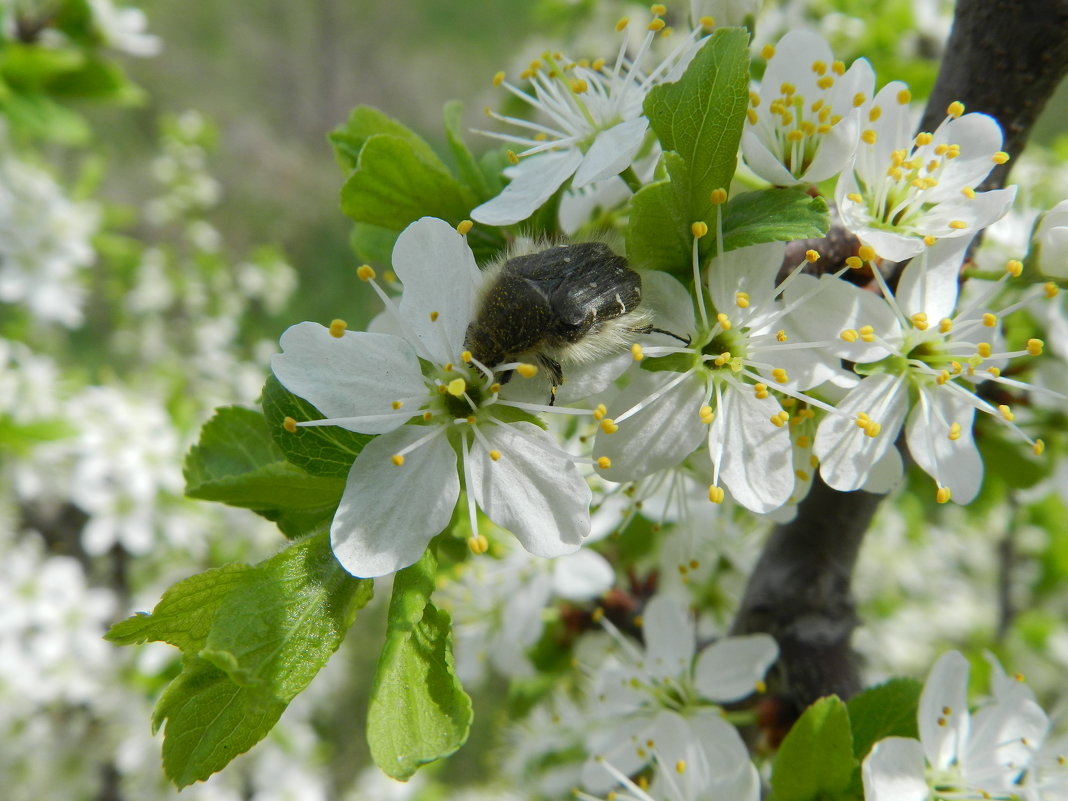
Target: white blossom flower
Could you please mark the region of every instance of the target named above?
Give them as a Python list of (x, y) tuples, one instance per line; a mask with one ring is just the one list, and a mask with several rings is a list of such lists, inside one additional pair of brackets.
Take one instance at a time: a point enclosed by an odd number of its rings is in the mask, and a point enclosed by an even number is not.
[(1032, 236), (1032, 252), (1036, 254), (1037, 267), (1041, 272), (1050, 277), (1064, 280), (1068, 278), (1068, 200), (1064, 200), (1041, 216)]
[[(79, 280), (79, 273), (95, 261), (95, 252), (90, 240), (97, 228), (99, 215), (95, 206), (69, 199), (60, 186), (48, 173), (11, 155), (0, 156), (0, 302), (23, 304), (39, 322), (75, 327), (82, 323), (85, 290)], [(0, 148), (8, 147), (4, 131), (0, 127)]]
[[(827, 278), (819, 279), (821, 316), (804, 318), (806, 334), (827, 336), (829, 350), (857, 364), (856, 370), (864, 378), (819, 425), (814, 446), (822, 476), (829, 486), (842, 491), (856, 490), (866, 482), (874, 465), (888, 454), (903, 424), (910, 453), (918, 465), (936, 481), (938, 502), (968, 503), (979, 492), (984, 466), (971, 434), (976, 409), (1000, 419), (1039, 452), (1043, 446), (1013, 423), (1014, 414), (1008, 405), (995, 405), (976, 394), (976, 385), (988, 379), (1016, 389), (1040, 390), (1001, 375), (1002, 368), (1011, 358), (1042, 353), (1042, 340), (1030, 339), (1025, 350), (1006, 351), (1000, 335), (1000, 318), (1029, 302), (1030, 297), (994, 313), (987, 305), (1008, 277), (1019, 274), (1020, 262), (1011, 262), (1002, 279), (980, 289), (973, 297), (958, 305), (957, 258), (932, 264), (925, 253), (911, 261), (902, 274), (896, 294), (890, 292), (877, 268), (873, 272), (883, 292), (883, 298), (847, 283)], [(818, 281), (803, 275), (798, 291)]]
[(922, 692), (918, 712), (919, 740), (901, 737), (890, 737), (877, 742), (863, 764), (862, 774), (866, 801), (926, 801), (936, 787), (939, 796), (965, 799), (1008, 799), (1015, 796), (1033, 754), (1030, 744), (1044, 738), (1049, 724), (1045, 714), (1034, 701), (1019, 694), (985, 707), (974, 715), (970, 715), (967, 698), (968, 662), (959, 652), (951, 651), (943, 655), (933, 667)]
[[(546, 121), (534, 121), (488, 112), (491, 117), (520, 129), (520, 134), (482, 132), (522, 148), (517, 154), (509, 152), (514, 166), (507, 174), (512, 180), (501, 194), (472, 210), (471, 218), (487, 225), (508, 225), (526, 219), (570, 179), (574, 190), (617, 176), (631, 167), (645, 145), (649, 124), (643, 113), (643, 101), (653, 85), (678, 79), (696, 51), (699, 30), (688, 36), (659, 63), (645, 73), (642, 63), (649, 57), (655, 36), (666, 27), (662, 18), (655, 16), (635, 56), (628, 57), (625, 39), (612, 65), (601, 58), (591, 63), (570, 61), (558, 53), (546, 53), (520, 75), (534, 84), (532, 93), (514, 85), (499, 72), (494, 81), (539, 113)], [(628, 22), (622, 19), (618, 30), (624, 30)]]
[[(335, 425), (362, 433), (379, 435), (365, 446), (351, 468), (343, 497), (330, 529), (334, 553), (345, 568), (356, 576), (380, 576), (416, 562), (431, 538), (448, 526), (461, 490), (457, 461), (466, 487), (473, 547), (484, 548), (475, 513), (476, 503), (493, 522), (514, 533), (529, 553), (548, 558), (575, 551), (588, 532), (591, 493), (574, 462), (525, 411), (551, 408), (503, 400), (494, 373), (465, 353), (464, 342), (482, 277), (464, 237), (442, 220), (423, 218), (402, 231), (393, 253), (393, 267), (405, 290), (395, 315), (405, 336), (346, 331), (340, 321), (328, 328), (309, 321), (293, 326), (281, 336), (282, 353), (272, 358), (272, 369), (285, 388), (315, 405), (327, 418), (298, 425)], [(498, 365), (497, 370), (522, 369), (522, 364)], [(373, 271), (365, 266), (360, 277), (373, 279)], [(390, 307), (393, 303), (372, 283)]]
[(751, 91), (747, 121), (742, 138), (742, 154), (747, 164), (757, 175), (775, 185), (784, 186), (819, 182), (838, 174), (853, 155), (858, 141), (861, 107), (873, 98), (875, 73), (865, 59), (858, 59), (846, 70), (843, 63), (835, 60), (827, 41), (817, 33), (803, 29), (790, 31), (774, 47), (766, 46), (763, 53), (769, 60), (760, 88)]
[(777, 645), (769, 635), (761, 634), (722, 638), (696, 653), (694, 625), (681, 601), (661, 594), (648, 601), (642, 616), (644, 650), (637, 649), (604, 621), (624, 649), (616, 660), (609, 660), (599, 671), (595, 681), (596, 706), (591, 712), (600, 725), (590, 739), (591, 756), (583, 771), (583, 784), (592, 791), (608, 790), (621, 775), (632, 775), (653, 759), (649, 744), (674, 742), (679, 732), (680, 713), (692, 724), (707, 727), (719, 741), (741, 741), (737, 731), (723, 719), (718, 704), (738, 701), (764, 689), (763, 677), (778, 655)]
[(89, 0), (89, 6), (92, 12), (94, 26), (106, 45), (114, 50), (134, 56), (145, 57), (156, 56), (162, 49), (162, 40), (157, 36), (146, 32), (147, 18), (143, 10), (135, 7), (116, 7), (113, 0)]
[(960, 103), (951, 104), (946, 118), (933, 133), (913, 134), (909, 103), (912, 97), (904, 84), (895, 80), (881, 89), (872, 103), (864, 107), (860, 141), (851, 164), (841, 174), (834, 194), (844, 225), (885, 259), (903, 262), (938, 244), (938, 261), (953, 254), (962, 258), (965, 248), (978, 231), (1000, 218), (1011, 207), (1017, 187), (980, 192), (974, 190), (996, 164), (1003, 164), (1009, 156), (1000, 151), (1003, 135), (997, 122), (986, 114), (964, 113)]
[(657, 313), (657, 326), (689, 340), (686, 346), (652, 346), (635, 353), (645, 357), (626, 388), (612, 401), (613, 414), (602, 419), (593, 455), (608, 458), (610, 465), (600, 473), (611, 481), (629, 481), (678, 464), (705, 439), (713, 467), (711, 500), (723, 501), (721, 481), (737, 502), (754, 512), (767, 513), (789, 500), (795, 480), (788, 423), (790, 415), (770, 391), (775, 390), (816, 403), (800, 393), (835, 376), (838, 362), (823, 355), (819, 344), (796, 340), (795, 316), (821, 313), (802, 296), (786, 304), (779, 297), (798, 275), (796, 271), (778, 285), (775, 280), (783, 259), (785, 244), (772, 243), (735, 250), (713, 259), (708, 271), (708, 294), (712, 309), (705, 308), (703, 286), (696, 315), (692, 299), (680, 283), (660, 272), (645, 275), (645, 300)]

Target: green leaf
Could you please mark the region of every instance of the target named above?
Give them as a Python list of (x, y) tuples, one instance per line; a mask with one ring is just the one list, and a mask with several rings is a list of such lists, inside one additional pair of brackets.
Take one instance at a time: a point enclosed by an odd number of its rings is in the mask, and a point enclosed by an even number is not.
[(367, 139), (374, 135), (383, 134), (395, 137), (408, 143), (421, 157), (429, 162), (439, 161), (431, 146), (405, 125), (373, 107), (362, 105), (353, 110), (346, 122), (334, 129), (328, 134), (328, 138), (334, 148), (336, 158), (340, 166), (347, 172), (356, 169), (360, 152)]
[(249, 509), (277, 523), (282, 531), (292, 538), (318, 530), (331, 520), (343, 493), (345, 482), (343, 478), (311, 475), (289, 461), (272, 437), (263, 413), (239, 407), (225, 407), (217, 410), (215, 416), (203, 427), (198, 443), (190, 450), (183, 467), (187, 496)]
[(452, 653), (451, 621), (448, 614), (431, 604), (430, 597), (434, 589), (436, 560), (429, 549), (420, 562), (396, 574), (390, 606), (386, 643), (381, 654), (373, 684), (367, 724), (367, 735), (373, 759), (382, 770), (395, 779), (406, 780), (421, 766), (455, 752), (466, 740), (472, 717), (471, 702), (455, 676)]
[(350, 245), (359, 262), (386, 265), (391, 263), (392, 252), (399, 233), (394, 230), (364, 223), (354, 223), (350, 236)]
[(233, 565), (186, 579), (167, 592), (152, 615), (132, 618), (114, 627), (108, 636), (112, 641), (126, 643), (163, 639), (183, 647), (182, 673), (163, 691), (152, 717), (155, 729), (165, 724), (163, 759), (166, 774), (179, 788), (208, 777), (259, 741), (273, 726), (290, 700), (306, 687), (337, 648), (363, 606), (372, 597), (373, 581), (353, 578), (341, 568), (331, 552), (328, 534), (304, 539), (255, 567)]
[(853, 737), (853, 753), (858, 760), (863, 760), (875, 742), (886, 737), (894, 736), (918, 738), (917, 713), (919, 700), (923, 687), (922, 682), (906, 678), (896, 678), (868, 689), (851, 699), (847, 704)]
[(779, 749), (772, 768), (771, 783), (775, 801), (820, 801), (845, 792), (859, 763), (854, 756), (850, 720), (846, 705), (835, 696), (828, 696), (813, 703), (794, 725)]
[(341, 193), (341, 210), (354, 220), (400, 231), (410, 223), (424, 216), (435, 216), (455, 224), (466, 218), (475, 204), (473, 194), (456, 180), (436, 155), (431, 158), (422, 147), (413, 144), (409, 139), (383, 134), (376, 134), (367, 138), (359, 152), (356, 169), (343, 186)]
[(726, 206), (723, 223), (724, 252), (752, 245), (776, 241), (816, 238), (826, 235), (830, 222), (827, 204), (823, 198), (811, 196), (799, 189), (770, 188), (746, 193), (732, 197)]
[(668, 181), (646, 185), (632, 197), (630, 216), (626, 237), (627, 256), (632, 266), (641, 269), (654, 269), (667, 271), (681, 276), (691, 274), (690, 220), (686, 219), (676, 202), (674, 190)]
[(211, 625), (219, 606), (230, 591), (236, 587), (253, 568), (245, 564), (233, 563), (183, 579), (167, 590), (150, 614), (137, 614), (112, 626), (105, 636), (106, 640), (119, 645), (130, 645), (148, 642), (166, 642), (189, 654), (194, 654), (205, 645)]
[(92, 137), (92, 132), (86, 120), (79, 114), (57, 103), (44, 95), (15, 93), (0, 99), (0, 116), (4, 116), (13, 128), (23, 132), (32, 138), (70, 146), (76, 146), (88, 143)]
[(461, 131), (463, 104), (454, 100), (446, 103), (443, 110), (446, 138), (456, 166), (459, 178), (469, 187), (478, 202), (485, 201), (497, 193), (491, 191), (483, 171), (463, 140)]
[(320, 419), (324, 417), (313, 405), (287, 391), (273, 375), (266, 380), (262, 395), (262, 405), (268, 429), (287, 460), (314, 476), (346, 478), (353, 461), (372, 436), (359, 434), (336, 426), (299, 427), (294, 433), (285, 429), (284, 421), (287, 416), (299, 421)]
[(164, 773), (179, 789), (207, 778), (227, 765), (235, 757), (248, 750), (266, 736), (285, 710), (287, 703), (262, 692), (236, 684), (221, 670), (202, 659), (194, 658), (184, 665), (183, 672), (162, 692), (153, 714), (153, 732), (157, 731), (166, 721), (162, 751)]
[[(686, 198), (681, 209), (686, 215), (686, 230), (692, 221), (705, 220), (711, 224), (714, 214), (710, 198), (712, 190), (728, 188), (736, 166), (738, 149), (748, 104), (748, 32), (741, 28), (723, 28), (716, 31), (701, 48), (678, 81), (657, 86), (650, 91), (644, 103), (645, 112), (664, 150), (677, 152), (685, 164)], [(670, 171), (673, 182), (681, 179), (680, 164)]]
[(1002, 479), (1011, 489), (1025, 489), (1033, 486), (1050, 474), (1056, 460), (1031, 458), (1029, 449), (1017, 439), (1007, 440), (989, 426), (985, 430), (985, 436), (975, 437), (975, 442), (990, 475)]

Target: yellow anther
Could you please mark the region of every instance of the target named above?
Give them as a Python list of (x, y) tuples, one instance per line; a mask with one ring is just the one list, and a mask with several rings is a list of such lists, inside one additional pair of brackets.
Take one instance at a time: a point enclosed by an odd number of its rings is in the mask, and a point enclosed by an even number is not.
[(1007, 163), (1010, 159), (1009, 154), (1003, 151), (999, 151), (992, 156), (992, 159), (995, 164), (1000, 165)]
[(1011, 422), (1015, 420), (1015, 416), (1011, 409), (1008, 405), (1002, 404), (998, 406), (998, 410), (1002, 416), (1006, 421)]
[(503, 71), (498, 71), (493, 75), (492, 83), (494, 87), (499, 87), (504, 81), (506, 77), (506, 73)]
[(474, 555), (481, 555), (486, 553), (490, 547), (487, 538), (481, 534), (477, 534), (468, 538), (467, 543), (470, 550)]
[(844, 260), (847, 266), (854, 270), (861, 270), (864, 266), (864, 261), (857, 256), (849, 256)]
[(959, 422), (953, 422), (950, 427), (948, 434), (948, 438), (952, 441), (957, 441), (961, 434), (962, 428)]
[(1043, 286), (1043, 291), (1046, 298), (1051, 299), (1059, 293), (1059, 287), (1053, 282), (1048, 282)]
[(995, 366), (990, 366), (992, 367), (987, 368), (987, 372), (994, 377), (1000, 377), (1001, 373), (1001, 369)]
[(827, 71), (828, 67), (825, 61), (817, 60), (811, 63), (811, 67), (812, 71), (818, 75), (823, 76)]
[(699, 239), (705, 236), (708, 232), (708, 224), (702, 221), (698, 221), (691, 224), (691, 232), (694, 237)]
[(860, 338), (864, 341), (870, 343), (875, 340), (875, 334), (873, 326), (869, 325), (864, 325), (859, 330)]
[(477, 418), (473, 415), (469, 415), (469, 416), (465, 418), (465, 422), (469, 425), (473, 425), (477, 422)]
[(821, 77), (817, 81), (817, 86), (822, 89), (828, 89), (835, 85), (835, 79), (830, 75)]
[(618, 32), (622, 32), (626, 28), (629, 23), (629, 17), (621, 17), (617, 22), (614, 29)]
[(750, 304), (749, 293), (742, 291), (736, 292), (736, 305), (740, 308), (748, 308)]
[(767, 687), (766, 683), (762, 680), (757, 680), (754, 684), (754, 690), (758, 693), (762, 694), (767, 692)]
[(900, 105), (906, 105), (911, 102), (911, 92), (907, 89), (903, 89), (898, 92), (896, 97), (897, 101)]
[(396, 466), (401, 466), (405, 463), (405, 459), (404, 455), (398, 453), (393, 455), (391, 459), (392, 464)]
[(870, 438), (876, 438), (881, 431), (881, 424), (875, 421), (871, 421), (864, 427), (864, 433)]
[(989, 327), (993, 328), (997, 325), (998, 319), (997, 315), (988, 312), (982, 315), (982, 323), (985, 327)]
[(976, 195), (974, 188), (969, 187), (965, 187), (961, 189), (961, 194), (970, 199), (975, 199)]
[(440, 315), (439, 311), (431, 311), (429, 314), (429, 318), (432, 322), (436, 322)]
[(716, 188), (710, 194), (710, 202), (714, 205), (721, 205), (726, 202), (728, 197), (726, 189), (720, 188)]
[(951, 498), (951, 490), (947, 487), (941, 486), (937, 488), (936, 497), (936, 501), (940, 504), (946, 504)]
[(795, 475), (800, 481), (804, 482), (808, 482), (811, 478), (808, 472), (800, 469), (795, 470)]
[(1040, 439), (1036, 439), (1033, 445), (1033, 451), (1036, 456), (1042, 455), (1044, 451), (1045, 445), (1043, 440), (1039, 438)]
[(606, 435), (610, 435), (616, 433), (620, 427), (610, 418), (606, 417), (600, 421), (600, 428)]
[(810, 465), (814, 470), (819, 468), (820, 462), (819, 458), (814, 454), (810, 454), (809, 461)]
[(599, 421), (605, 418), (607, 414), (607, 409), (605, 405), (601, 403), (594, 409), (593, 416), (595, 420)]
[(489, 386), (489, 390), (491, 394), (496, 394), (500, 392), (501, 388), (501, 383), (495, 382)]
[(656, 18), (651, 21), (647, 27), (650, 31), (654, 32), (658, 32), (664, 29), (667, 23), (661, 18)]
[(1026, 348), (1028, 353), (1033, 356), (1039, 355), (1043, 352), (1044, 344), (1043, 340), (1035, 338), (1027, 339)]
[(811, 443), (811, 437), (807, 435), (801, 435), (797, 437), (796, 442), (796, 446), (802, 449), (806, 449), (810, 447)]
[(776, 340), (781, 343), (787, 342), (788, 338), (787, 334), (786, 334), (785, 330), (779, 330), (776, 334)]
[(781, 85), (780, 90), (781, 94), (788, 98), (792, 96), (796, 91), (796, 87), (792, 84), (788, 82), (785, 82)]
[(509, 163), (514, 166), (519, 164), (519, 158), (514, 151), (509, 149), (506, 153), (506, 157)]
[(953, 375), (957, 375), (961, 373), (963, 369), (961, 363), (955, 360), (950, 363), (951, 370)]
[(403, 401), (396, 400), (391, 403), (392, 410), (399, 410), (403, 405)]
[(489, 451), (489, 455), (492, 461), (497, 462), (501, 457), (501, 451), (494, 449)]
[(766, 399), (769, 395), (768, 388), (766, 384), (762, 383), (755, 383), (754, 386), (755, 397), (758, 399)]
[(946, 384), (951, 378), (949, 372), (943, 369), (943, 370), (939, 372), (936, 378), (936, 383), (941, 386)]
[(756, 125), (759, 119), (757, 113), (751, 108), (746, 112), (747, 119), (750, 125)]
[(591, 65), (591, 70), (599, 72), (604, 68), (606, 64), (606, 60), (603, 58), (598, 58), (593, 61)]
[(652, 4), (650, 8), (651, 13), (656, 16), (662, 16), (666, 14), (667, 10), (666, 6), (662, 4)]
[(948, 225), (951, 229), (958, 230), (962, 230), (968, 228), (968, 222), (961, 220), (951, 220)]
[(862, 196), (858, 193), (848, 193), (846, 196), (847, 199), (854, 203), (860, 204), (863, 200)]
[(725, 351), (718, 356), (714, 359), (714, 363), (717, 367), (721, 367), (728, 363), (731, 360), (732, 356), (729, 351)]
[(699, 415), (702, 423), (708, 425), (712, 423), (715, 416), (711, 406), (707, 405), (702, 405), (699, 410)]
[(369, 265), (365, 264), (357, 268), (357, 276), (363, 281), (368, 281), (373, 280), (376, 276), (374, 269)]
[(947, 317), (948, 318), (942, 318), (939, 323), (939, 332), (943, 334), (949, 333), (953, 327), (953, 320)]
[(347, 328), (347, 323), (341, 319), (333, 319), (329, 326), (329, 332), (332, 337), (337, 338), (341, 338)]
[[(442, 366), (445, 372), (450, 372), (454, 370), (454, 365), (451, 361)], [(431, 319), (434, 320), (433, 316)]]
[(857, 414), (855, 422), (858, 427), (863, 429), (871, 422), (871, 418), (867, 413), (862, 411)]
[(863, 260), (867, 262), (874, 261), (877, 257), (875, 249), (869, 245), (861, 245), (858, 249), (857, 255)]
[(432, 419), (433, 413), (429, 411), (424, 411), (422, 415), (422, 419), (426, 422), (428, 422)]
[(775, 47), (769, 44), (763, 46), (760, 54), (763, 59), (768, 60), (775, 56)]
[(772, 377), (777, 383), (782, 384), (786, 383), (789, 379), (786, 370), (782, 368), (774, 368), (771, 372)]
[(923, 312), (918, 312), (909, 317), (914, 327), (921, 331), (926, 330), (929, 326), (927, 315)]
[(920, 132), (915, 136), (914, 141), (916, 146), (925, 146), (931, 144), (933, 140), (933, 135), (928, 132)]
[(990, 357), (992, 352), (992, 347), (990, 343), (985, 342), (981, 342), (977, 344), (977, 351), (978, 355), (985, 359)]
[(714, 503), (719, 504), (723, 502), (725, 495), (723, 488), (714, 485), (709, 487), (709, 500)]
[(700, 26), (705, 29), (712, 29), (715, 25), (715, 19), (711, 16), (701, 16), (698, 21)]
[(461, 235), (466, 235), (473, 228), (474, 222), (468, 219), (460, 221), (456, 227), (457, 232)]
[(611, 459), (606, 456), (600, 456), (596, 461), (597, 466), (601, 469), (609, 469), (611, 466)]
[(933, 246), (938, 239), (932, 235), (926, 235), (923, 239), (924, 244), (928, 247)]
[(789, 413), (784, 410), (781, 410), (770, 418), (771, 422), (777, 427), (783, 427), (789, 420)]
[(633, 343), (631, 346), (631, 351), (632, 357), (634, 361), (641, 361), (644, 357), (642, 346), (638, 343)]
[(859, 333), (854, 329), (846, 329), (841, 332), (840, 336), (845, 342), (854, 343), (859, 339)]
[(1010, 276), (1015, 278), (1021, 276), (1023, 269), (1023, 265), (1021, 261), (1013, 259), (1007, 262), (1005, 270)]
[(721, 312), (717, 314), (717, 321), (724, 330), (730, 330), (732, 324), (728, 316), (725, 313)]
[(589, 88), (588, 84), (585, 80), (577, 79), (571, 83), (571, 90), (576, 94), (581, 94), (586, 92)]
[(466, 391), (466, 381), (462, 378), (456, 378), (449, 382), (446, 388), (448, 393), (449, 394), (455, 397), (461, 397)]
[(795, 143), (800, 142), (804, 139), (805, 133), (801, 130), (795, 129), (788, 132), (786, 138), (788, 142)]
[(537, 374), (538, 370), (537, 366), (529, 363), (521, 363), (516, 367), (516, 371), (522, 378), (532, 378)]
[(289, 416), (286, 416), (283, 421), (283, 427), (287, 432), (291, 433), (295, 433), (298, 427), (295, 419)]
[(861, 140), (868, 145), (874, 145), (877, 140), (877, 132), (872, 129), (865, 129), (861, 135)]
[(813, 263), (817, 262), (820, 258), (819, 252), (814, 249), (808, 249), (805, 253), (805, 258), (808, 263)]

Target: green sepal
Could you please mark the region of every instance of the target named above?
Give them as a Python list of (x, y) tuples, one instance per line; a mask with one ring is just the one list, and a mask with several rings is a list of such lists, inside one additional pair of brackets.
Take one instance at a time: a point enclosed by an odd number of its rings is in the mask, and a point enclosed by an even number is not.
[(430, 600), (435, 584), (437, 560), (429, 548), (420, 561), (396, 574), (389, 611), (386, 641), (380, 657), (373, 683), (367, 721), (367, 737), (373, 759), (382, 770), (393, 778), (404, 780), (413, 775), (420, 766), (452, 754), (466, 741), (472, 718), (472, 704), (455, 674), (452, 652), (451, 620), (447, 612), (436, 607)]
[(802, 190), (789, 188), (771, 188), (745, 193), (732, 197), (726, 206), (723, 223), (724, 252), (753, 245), (776, 241), (816, 238), (825, 236), (829, 228), (830, 220), (827, 202), (821, 197), (813, 197)]
[(437, 157), (430, 145), (411, 129), (374, 107), (362, 105), (354, 108), (346, 122), (333, 129), (328, 135), (328, 139), (333, 147), (336, 160), (346, 173), (357, 168), (360, 151), (371, 136), (382, 134), (398, 138), (406, 142), (415, 153), (428, 162), (436, 161)]
[(639, 362), (640, 369), (652, 372), (686, 372), (694, 366), (694, 354), (677, 353), (659, 357), (648, 357)]
[(272, 437), (266, 420), (261, 412), (239, 407), (225, 407), (216, 410), (216, 414), (202, 429), (198, 442), (188, 453), (183, 466), (187, 495), (197, 499), (220, 502), (236, 507), (249, 509), (278, 524), (283, 533), (293, 538), (321, 529), (331, 520), (344, 490), (344, 478), (311, 475), (289, 461)]
[(662, 270), (680, 276), (692, 274), (691, 257), (692, 252), (690, 226), (692, 222), (678, 206), (674, 189), (668, 180), (646, 185), (632, 197), (626, 237), (627, 258), (635, 268)]
[(293, 433), (284, 427), (285, 418), (290, 417), (299, 422), (325, 418), (313, 405), (286, 390), (274, 375), (267, 378), (262, 394), (261, 402), (268, 429), (287, 460), (313, 476), (340, 478), (347, 477), (351, 465), (371, 436), (357, 433), (335, 426), (298, 427)]
[(823, 801), (846, 793), (859, 763), (854, 755), (849, 713), (845, 704), (835, 696), (829, 696), (813, 703), (794, 725), (780, 747), (772, 767), (771, 784), (774, 801)]

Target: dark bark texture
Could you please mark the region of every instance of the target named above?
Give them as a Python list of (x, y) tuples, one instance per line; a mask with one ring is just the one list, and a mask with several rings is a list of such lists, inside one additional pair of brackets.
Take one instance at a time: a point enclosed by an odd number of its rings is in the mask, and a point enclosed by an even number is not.
[[(780, 660), (769, 680), (770, 697), (786, 715), (786, 723), (818, 697), (834, 693), (846, 699), (860, 689), (860, 669), (849, 640), (858, 621), (851, 589), (851, 577), (864, 535), (882, 497), (863, 492), (843, 493), (830, 489), (817, 478), (793, 522), (776, 526), (750, 579), (731, 633), (738, 634), (761, 632), (772, 634), (780, 644)], [(939, 76), (919, 129), (933, 131), (944, 119), (948, 103), (959, 99), (969, 111), (984, 112), (996, 118), (1005, 132), (1004, 150), (1014, 157), (1022, 151), (1039, 114), (1068, 70), (1068, 0), (960, 0)], [(979, 189), (1004, 187), (1012, 161), (993, 170)]]

